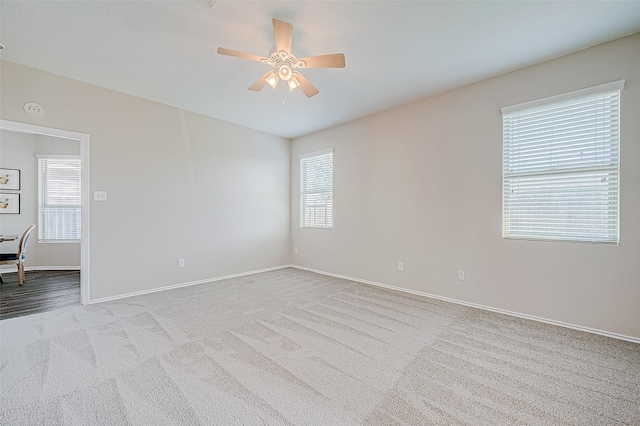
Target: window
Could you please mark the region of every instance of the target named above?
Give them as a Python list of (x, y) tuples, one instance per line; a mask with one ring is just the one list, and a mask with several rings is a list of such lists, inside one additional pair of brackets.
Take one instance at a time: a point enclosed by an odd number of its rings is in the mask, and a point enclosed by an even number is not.
[(81, 160), (76, 157), (38, 157), (38, 185), (39, 237), (40, 241), (80, 240), (81, 236)]
[(333, 176), (333, 149), (308, 154), (300, 156), (300, 166), (301, 176), (300, 180), (301, 202), (301, 227), (320, 228), (332, 229), (333, 225), (333, 202), (332, 198)]
[(503, 117), (503, 238), (607, 243), (619, 244), (619, 96), (624, 84), (623, 80), (595, 87), (502, 109)]

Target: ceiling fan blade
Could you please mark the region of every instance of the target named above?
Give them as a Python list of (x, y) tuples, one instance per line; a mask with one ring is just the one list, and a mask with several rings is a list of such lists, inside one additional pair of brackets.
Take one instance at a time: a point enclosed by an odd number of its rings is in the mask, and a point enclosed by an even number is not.
[(290, 54), (291, 48), (293, 32), (293, 28), (292, 24), (273, 18), (273, 22), (274, 34), (276, 43), (276, 47), (279, 52), (283, 50)]
[(333, 54), (314, 56), (312, 57), (300, 58), (299, 61), (303, 61), (306, 65), (300, 68), (345, 68), (345, 56), (341, 53), (337, 54)]
[(298, 73), (297, 73), (296, 77), (300, 85), (299, 87), (308, 98), (310, 98), (315, 95), (319, 93), (319, 90), (310, 83), (302, 74)]
[(267, 78), (272, 71), (270, 71), (266, 73), (259, 79), (248, 88), (248, 90), (255, 91), (259, 91), (263, 89), (267, 83)]
[(226, 48), (219, 47), (217, 51), (218, 54), (230, 56), (247, 59), (256, 61), (263, 62), (263, 59), (267, 59), (260, 56), (247, 53), (229, 49), (224, 49)]

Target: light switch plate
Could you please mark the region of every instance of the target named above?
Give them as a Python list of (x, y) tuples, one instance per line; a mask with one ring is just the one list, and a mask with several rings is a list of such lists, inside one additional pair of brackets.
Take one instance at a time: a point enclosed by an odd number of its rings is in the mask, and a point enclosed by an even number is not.
[(94, 200), (97, 201), (107, 201), (107, 192), (105, 191), (94, 191)]

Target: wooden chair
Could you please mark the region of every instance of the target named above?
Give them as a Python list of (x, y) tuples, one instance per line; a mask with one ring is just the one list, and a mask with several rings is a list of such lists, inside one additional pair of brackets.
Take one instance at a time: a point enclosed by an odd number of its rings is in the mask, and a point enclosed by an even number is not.
[(31, 233), (35, 227), (35, 225), (31, 225), (22, 235), (20, 239), (18, 251), (17, 253), (0, 253), (0, 265), (11, 264), (16, 264), (18, 271), (18, 282), (21, 287), (25, 281), (24, 261), (26, 257), (26, 251), (28, 239)]

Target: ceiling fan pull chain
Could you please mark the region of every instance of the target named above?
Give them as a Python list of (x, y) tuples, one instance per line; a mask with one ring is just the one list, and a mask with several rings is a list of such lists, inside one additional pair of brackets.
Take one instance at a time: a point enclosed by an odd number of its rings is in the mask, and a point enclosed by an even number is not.
[(285, 98), (286, 94), (285, 89), (285, 84), (286, 86), (285, 82), (283, 82), (282, 87), (282, 104), (285, 105)]

